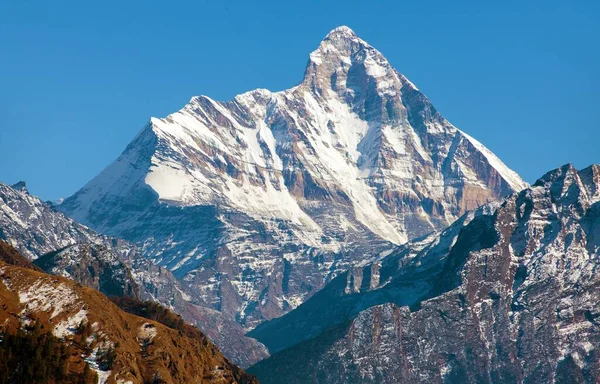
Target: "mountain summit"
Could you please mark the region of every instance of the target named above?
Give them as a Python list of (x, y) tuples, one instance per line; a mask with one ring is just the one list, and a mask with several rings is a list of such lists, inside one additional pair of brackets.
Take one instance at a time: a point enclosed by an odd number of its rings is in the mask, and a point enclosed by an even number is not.
[(390, 65), (383, 55), (346, 27), (338, 27), (329, 33), (310, 57), (302, 83), (282, 93), (259, 89), (236, 96), (232, 101), (218, 102), (206, 96), (194, 97), (180, 110), (164, 118), (152, 118), (119, 158), (58, 208), (100, 232), (136, 242), (149, 259), (172, 270), (178, 278), (209, 305), (251, 329), (264, 320), (279, 316), (299, 305), (340, 272), (356, 261), (367, 259), (408, 240), (444, 228), (469, 209), (526, 187), (525, 183), (484, 146), (449, 123), (417, 88)]
[[(309, 86), (314, 86), (320, 89), (332, 89), (345, 98), (357, 90), (351, 80), (360, 78), (355, 75), (366, 72), (372, 83), (377, 83), (379, 90), (384, 91), (389, 87), (389, 93), (400, 90), (393, 86), (406, 86), (416, 89), (414, 85), (406, 80), (403, 76), (396, 72), (384, 56), (376, 49), (360, 38), (349, 28), (344, 25), (333, 30), (326, 36), (317, 49), (310, 54), (308, 63), (303, 83)], [(403, 80), (403, 84), (398, 84), (399, 77)], [(349, 75), (351, 84), (346, 83)]]

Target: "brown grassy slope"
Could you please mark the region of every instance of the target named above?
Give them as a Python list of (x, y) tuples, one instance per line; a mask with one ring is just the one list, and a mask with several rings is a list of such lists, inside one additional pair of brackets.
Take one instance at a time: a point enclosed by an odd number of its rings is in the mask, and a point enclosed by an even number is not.
[(168, 327), (182, 332), (186, 336), (203, 340), (207, 337), (196, 328), (186, 323), (181, 316), (158, 303), (150, 301), (144, 301), (131, 297), (109, 297), (109, 299), (117, 305), (123, 311), (158, 322)]
[[(228, 361), (209, 340), (202, 337), (195, 338), (187, 336), (182, 332), (165, 326), (159, 323), (124, 312), (101, 293), (64, 278), (50, 275), (0, 262), (0, 324), (4, 324), (3, 331), (13, 333), (27, 322), (39, 322), (44, 332), (51, 332), (74, 345), (78, 352), (73, 357), (69, 369), (82, 372), (85, 366), (81, 355), (98, 350), (114, 348), (115, 354), (108, 383), (114, 383), (118, 380), (129, 381), (136, 384), (153, 382), (172, 383), (258, 383), (255, 379)], [(89, 335), (82, 337), (77, 328), (80, 323), (87, 323)]]

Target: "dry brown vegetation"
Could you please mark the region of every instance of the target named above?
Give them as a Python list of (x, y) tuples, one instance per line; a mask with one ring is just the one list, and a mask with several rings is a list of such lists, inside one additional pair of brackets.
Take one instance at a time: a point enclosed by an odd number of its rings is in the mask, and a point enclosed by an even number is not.
[[(46, 340), (56, 340), (70, 350), (70, 354), (57, 363), (66, 364), (65, 375), (84, 379), (90, 369), (82, 357), (96, 351), (96, 361), (112, 372), (107, 383), (115, 383), (117, 379), (137, 383), (257, 383), (256, 379), (228, 361), (202, 333), (181, 321), (179, 317), (166, 309), (143, 302), (141, 307), (149, 318), (144, 318), (125, 312), (99, 292), (64, 278), (50, 275), (0, 262), (0, 324), (3, 324), (0, 335), (29, 335), (29, 331), (23, 330), (25, 324), (34, 324)], [(85, 319), (57, 338), (50, 335), (81, 311), (85, 311)], [(31, 298), (32, 293), (46, 291), (51, 293), (38, 302), (35, 297)], [(44, 303), (52, 304), (51, 308), (38, 308)], [(63, 292), (52, 299), (51, 292)], [(130, 306), (135, 304), (131, 301), (122, 300)], [(19, 299), (28, 295), (29, 299)]]

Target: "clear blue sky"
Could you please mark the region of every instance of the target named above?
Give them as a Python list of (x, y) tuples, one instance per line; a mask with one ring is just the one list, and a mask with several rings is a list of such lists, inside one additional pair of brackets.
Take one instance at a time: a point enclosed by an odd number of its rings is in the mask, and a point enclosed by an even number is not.
[(0, 182), (12, 183), (25, 179), (31, 192), (49, 200), (72, 194), (116, 158), (151, 116), (163, 116), (182, 107), (193, 95), (204, 94), (223, 101), (239, 93), (259, 87), (280, 91), (300, 81), (309, 54), (329, 30), (339, 25), (349, 25), (357, 34), (383, 52), (393, 65), (419, 87), (452, 123), (478, 139), (530, 182), (551, 169), (569, 161), (580, 167), (600, 162), (600, 126), (597, 119), (600, 108), (600, 7), (597, 1), (263, 1), (92, 1), (0, 0)]

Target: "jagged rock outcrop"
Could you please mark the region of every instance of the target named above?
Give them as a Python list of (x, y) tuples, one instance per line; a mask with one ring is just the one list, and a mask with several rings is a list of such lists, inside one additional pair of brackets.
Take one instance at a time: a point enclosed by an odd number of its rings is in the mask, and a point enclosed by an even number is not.
[[(440, 234), (402, 247), (388, 256), (357, 267), (335, 279), (317, 295), (289, 314), (257, 329), (257, 336), (270, 335), (265, 344), (281, 351), (250, 369), (264, 383), (412, 383), (417, 382), (440, 383), (597, 383), (600, 379), (600, 360), (597, 349), (600, 344), (600, 165), (578, 171), (570, 164), (545, 175), (530, 188), (514, 194), (502, 202), (488, 205), (466, 215)], [(309, 333), (309, 338), (296, 337), (303, 332)]]
[(60, 206), (60, 210), (100, 232), (137, 243), (146, 257), (171, 270), (193, 293), (213, 308), (250, 329), (266, 319), (280, 316), (302, 303), (338, 273), (366, 257), (372, 257), (392, 246), (447, 226), (467, 210), (523, 188), (527, 185), (481, 144), (449, 123), (414, 85), (392, 67), (382, 54), (344, 26), (332, 30), (310, 56), (302, 83), (281, 93), (255, 89), (226, 102), (217, 102), (205, 96), (194, 97), (183, 109), (162, 119), (152, 118), (116, 161)]

